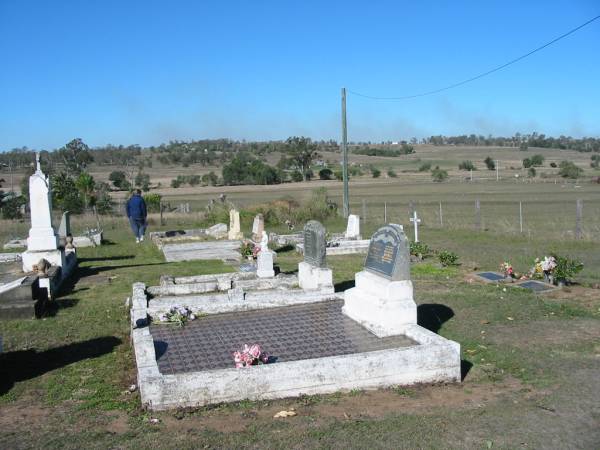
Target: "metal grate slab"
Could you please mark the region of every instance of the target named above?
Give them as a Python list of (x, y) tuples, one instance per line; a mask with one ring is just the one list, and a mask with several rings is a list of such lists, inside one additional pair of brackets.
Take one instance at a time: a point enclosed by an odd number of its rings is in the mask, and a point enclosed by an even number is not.
[(159, 369), (164, 374), (230, 368), (234, 367), (232, 353), (246, 344), (258, 343), (270, 356), (273, 363), (364, 352), (416, 345), (414, 341), (404, 336), (379, 338), (342, 313), (343, 299), (311, 304), (204, 316), (181, 327), (173, 325), (151, 324), (151, 331), (154, 341)]

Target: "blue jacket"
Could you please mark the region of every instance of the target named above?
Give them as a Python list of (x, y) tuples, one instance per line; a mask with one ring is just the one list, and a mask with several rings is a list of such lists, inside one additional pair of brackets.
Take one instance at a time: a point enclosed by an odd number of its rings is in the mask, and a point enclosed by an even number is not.
[(126, 208), (127, 216), (132, 218), (139, 219), (145, 219), (147, 215), (147, 211), (145, 201), (140, 195), (135, 194), (127, 201)]

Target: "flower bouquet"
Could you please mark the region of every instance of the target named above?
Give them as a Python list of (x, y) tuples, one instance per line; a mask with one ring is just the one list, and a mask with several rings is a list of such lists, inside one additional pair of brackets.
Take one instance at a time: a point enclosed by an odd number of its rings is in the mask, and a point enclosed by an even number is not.
[(505, 262), (501, 263), (500, 268), (506, 279), (507, 278), (513, 279), (517, 277), (512, 266), (510, 263), (505, 261)]
[(163, 323), (173, 323), (182, 326), (189, 320), (195, 320), (196, 316), (189, 308), (177, 305), (173, 305), (168, 312), (164, 313), (159, 316), (159, 321)]
[(548, 283), (553, 283), (554, 279), (553, 274), (555, 269), (557, 265), (556, 260), (554, 256), (545, 256), (543, 260), (539, 262), (539, 266), (543, 274), (545, 281), (550, 282)]
[(244, 344), (243, 350), (234, 352), (233, 355), (236, 368), (246, 368), (253, 365), (266, 364), (269, 359), (268, 353), (262, 351), (260, 346), (257, 344), (250, 345)]

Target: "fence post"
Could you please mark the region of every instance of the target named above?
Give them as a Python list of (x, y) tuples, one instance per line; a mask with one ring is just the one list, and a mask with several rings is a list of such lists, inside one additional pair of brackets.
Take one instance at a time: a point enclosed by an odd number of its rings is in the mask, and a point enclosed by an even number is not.
[(387, 224), (387, 202), (384, 202), (384, 224)]
[(477, 231), (481, 231), (481, 219), (480, 200), (476, 198), (475, 206), (476, 212), (475, 223), (475, 227)]
[(523, 233), (523, 223), (522, 206), (522, 201), (520, 201), (519, 204), (519, 217), (520, 229), (520, 233)]
[(577, 199), (576, 204), (576, 221), (575, 238), (578, 239), (582, 239), (583, 235), (582, 225), (583, 213), (583, 202), (581, 199)]
[(440, 200), (439, 205), (439, 214), (440, 226), (443, 227), (443, 216), (442, 203)]
[(363, 224), (366, 224), (367, 222), (367, 214), (366, 203), (365, 199), (362, 199), (362, 208)]

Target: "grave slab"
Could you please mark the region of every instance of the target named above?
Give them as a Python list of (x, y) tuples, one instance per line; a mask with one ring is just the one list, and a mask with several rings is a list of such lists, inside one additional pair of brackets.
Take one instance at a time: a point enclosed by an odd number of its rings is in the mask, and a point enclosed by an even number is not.
[(541, 281), (535, 280), (529, 280), (517, 283), (516, 282), (515, 286), (533, 291), (535, 293), (543, 293), (556, 290), (559, 287)]
[(475, 277), (476, 276), (483, 281), (493, 283), (505, 281), (506, 278), (504, 274), (496, 272), (488, 271), (487, 272), (483, 272), (475, 273)]
[(163, 253), (167, 262), (198, 260), (229, 260), (240, 261), (241, 257), (239, 250), (241, 243), (240, 241), (232, 241), (224, 240), (222, 241), (216, 241), (173, 244), (166, 244), (162, 246)]

